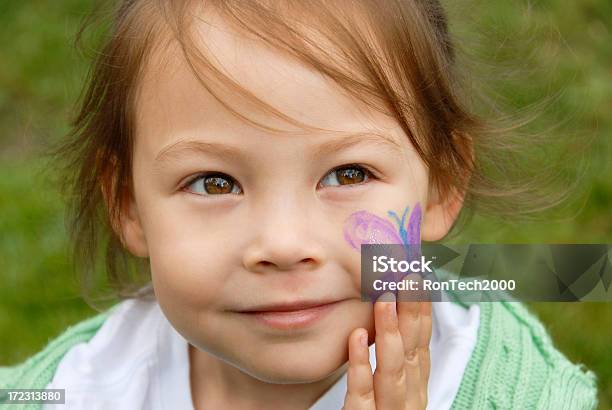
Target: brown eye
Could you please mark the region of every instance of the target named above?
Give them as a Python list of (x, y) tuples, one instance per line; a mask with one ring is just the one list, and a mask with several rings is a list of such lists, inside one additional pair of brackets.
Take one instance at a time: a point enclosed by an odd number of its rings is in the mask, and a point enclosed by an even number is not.
[(351, 184), (363, 182), (365, 179), (365, 174), (362, 169), (356, 168), (345, 168), (336, 171), (337, 178), (340, 184)]
[(204, 183), (205, 191), (210, 194), (226, 194), (232, 192), (233, 183), (222, 177), (216, 176), (211, 176), (213, 177), (208, 177), (204, 179)]
[(339, 168), (333, 170), (325, 176), (320, 185), (327, 186), (348, 185), (359, 184), (368, 180), (370, 176), (368, 171), (360, 166), (352, 165)]
[(202, 175), (197, 177), (188, 184), (187, 186), (191, 192), (203, 195), (218, 195), (235, 193), (240, 193), (241, 191), (233, 178), (224, 174), (210, 174), (208, 175)]

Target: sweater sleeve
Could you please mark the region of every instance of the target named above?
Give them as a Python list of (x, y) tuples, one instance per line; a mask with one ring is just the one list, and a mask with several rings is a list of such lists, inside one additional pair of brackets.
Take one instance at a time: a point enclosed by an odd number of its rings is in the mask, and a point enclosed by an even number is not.
[(553, 342), (542, 323), (520, 303), (503, 302), (507, 304), (505, 308), (516, 318), (527, 331), (533, 341), (534, 353), (542, 358), (548, 371), (537, 406), (538, 409), (594, 409), (598, 406), (597, 393), (597, 380), (596, 375), (582, 364), (574, 364), (562, 353), (554, 347)]
[(590, 371), (582, 366), (564, 365), (551, 374), (547, 381), (545, 388), (538, 407), (539, 409), (584, 410), (589, 410), (596, 409), (598, 405), (596, 378), (593, 372)]
[(453, 409), (498, 409), (502, 408), (573, 409), (595, 409), (597, 405), (597, 396), (596, 375), (582, 366), (574, 364), (555, 348), (551, 339), (541, 322), (520, 302), (481, 302), (481, 323), (476, 347), (466, 369), (459, 391), (453, 404)]
[[(117, 305), (107, 310), (67, 328), (64, 332), (50, 342), (40, 351), (23, 362), (9, 367), (0, 367), (0, 389), (43, 389), (51, 382), (57, 367), (65, 354), (76, 344), (89, 341), (94, 335)], [(41, 404), (30, 404), (28, 405), (13, 405), (10, 409), (19, 410), (31, 410), (40, 408)], [(7, 398), (0, 397), (0, 405)]]

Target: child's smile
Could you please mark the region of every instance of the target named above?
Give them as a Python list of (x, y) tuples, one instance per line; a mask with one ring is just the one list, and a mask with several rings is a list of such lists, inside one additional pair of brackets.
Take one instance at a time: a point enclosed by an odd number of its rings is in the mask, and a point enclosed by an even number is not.
[(273, 304), (237, 311), (241, 315), (249, 320), (254, 320), (263, 325), (284, 331), (289, 330), (295, 330), (308, 327), (316, 323), (326, 317), (346, 299), (332, 300), (314, 300), (298, 301), (280, 304)]

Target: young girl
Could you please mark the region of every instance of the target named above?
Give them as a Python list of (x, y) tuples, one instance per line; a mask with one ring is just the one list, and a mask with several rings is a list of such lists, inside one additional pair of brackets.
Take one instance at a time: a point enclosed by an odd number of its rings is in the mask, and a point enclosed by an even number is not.
[(70, 328), (23, 364), (0, 370), (0, 388), (65, 388), (65, 405), (44, 404), (44, 408), (95, 409), (515, 409), (542, 408), (590, 409), (596, 407), (595, 375), (570, 362), (554, 348), (542, 325), (520, 303), (407, 302), (384, 297), (372, 304), (361, 300), (359, 244), (389, 242), (377, 225), (392, 212), (409, 216), (410, 226), (392, 226), (415, 242), (441, 240), (456, 226), (460, 209), (496, 198), (517, 210), (517, 191), (487, 177), (484, 165), (508, 142), (470, 111), (462, 94), (456, 53), (448, 32), (445, 15), (438, 1), (172, 1), (120, 1), (104, 46), (97, 59), (70, 139), (58, 152), (67, 160), (78, 265), (90, 276), (101, 248), (105, 250), (107, 277), (124, 301)]

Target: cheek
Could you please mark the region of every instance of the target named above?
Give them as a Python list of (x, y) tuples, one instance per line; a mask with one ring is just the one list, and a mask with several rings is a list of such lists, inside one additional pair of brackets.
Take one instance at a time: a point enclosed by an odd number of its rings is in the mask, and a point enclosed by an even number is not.
[(158, 218), (148, 240), (152, 281), (160, 305), (187, 313), (189, 311), (198, 311), (214, 304), (227, 277), (230, 264), (226, 257), (227, 252), (223, 248), (224, 241), (219, 241), (213, 231), (201, 229), (200, 224), (172, 223), (167, 219)]
[(154, 290), (159, 306), (175, 329), (190, 341), (205, 341), (211, 344), (208, 333), (201, 330), (219, 328), (218, 316), (211, 314), (221, 303), (220, 298), (224, 293), (230, 265), (223, 260), (223, 251), (219, 243), (201, 236), (197, 238), (188, 236), (178, 235), (158, 243), (150, 253), (151, 276)]

